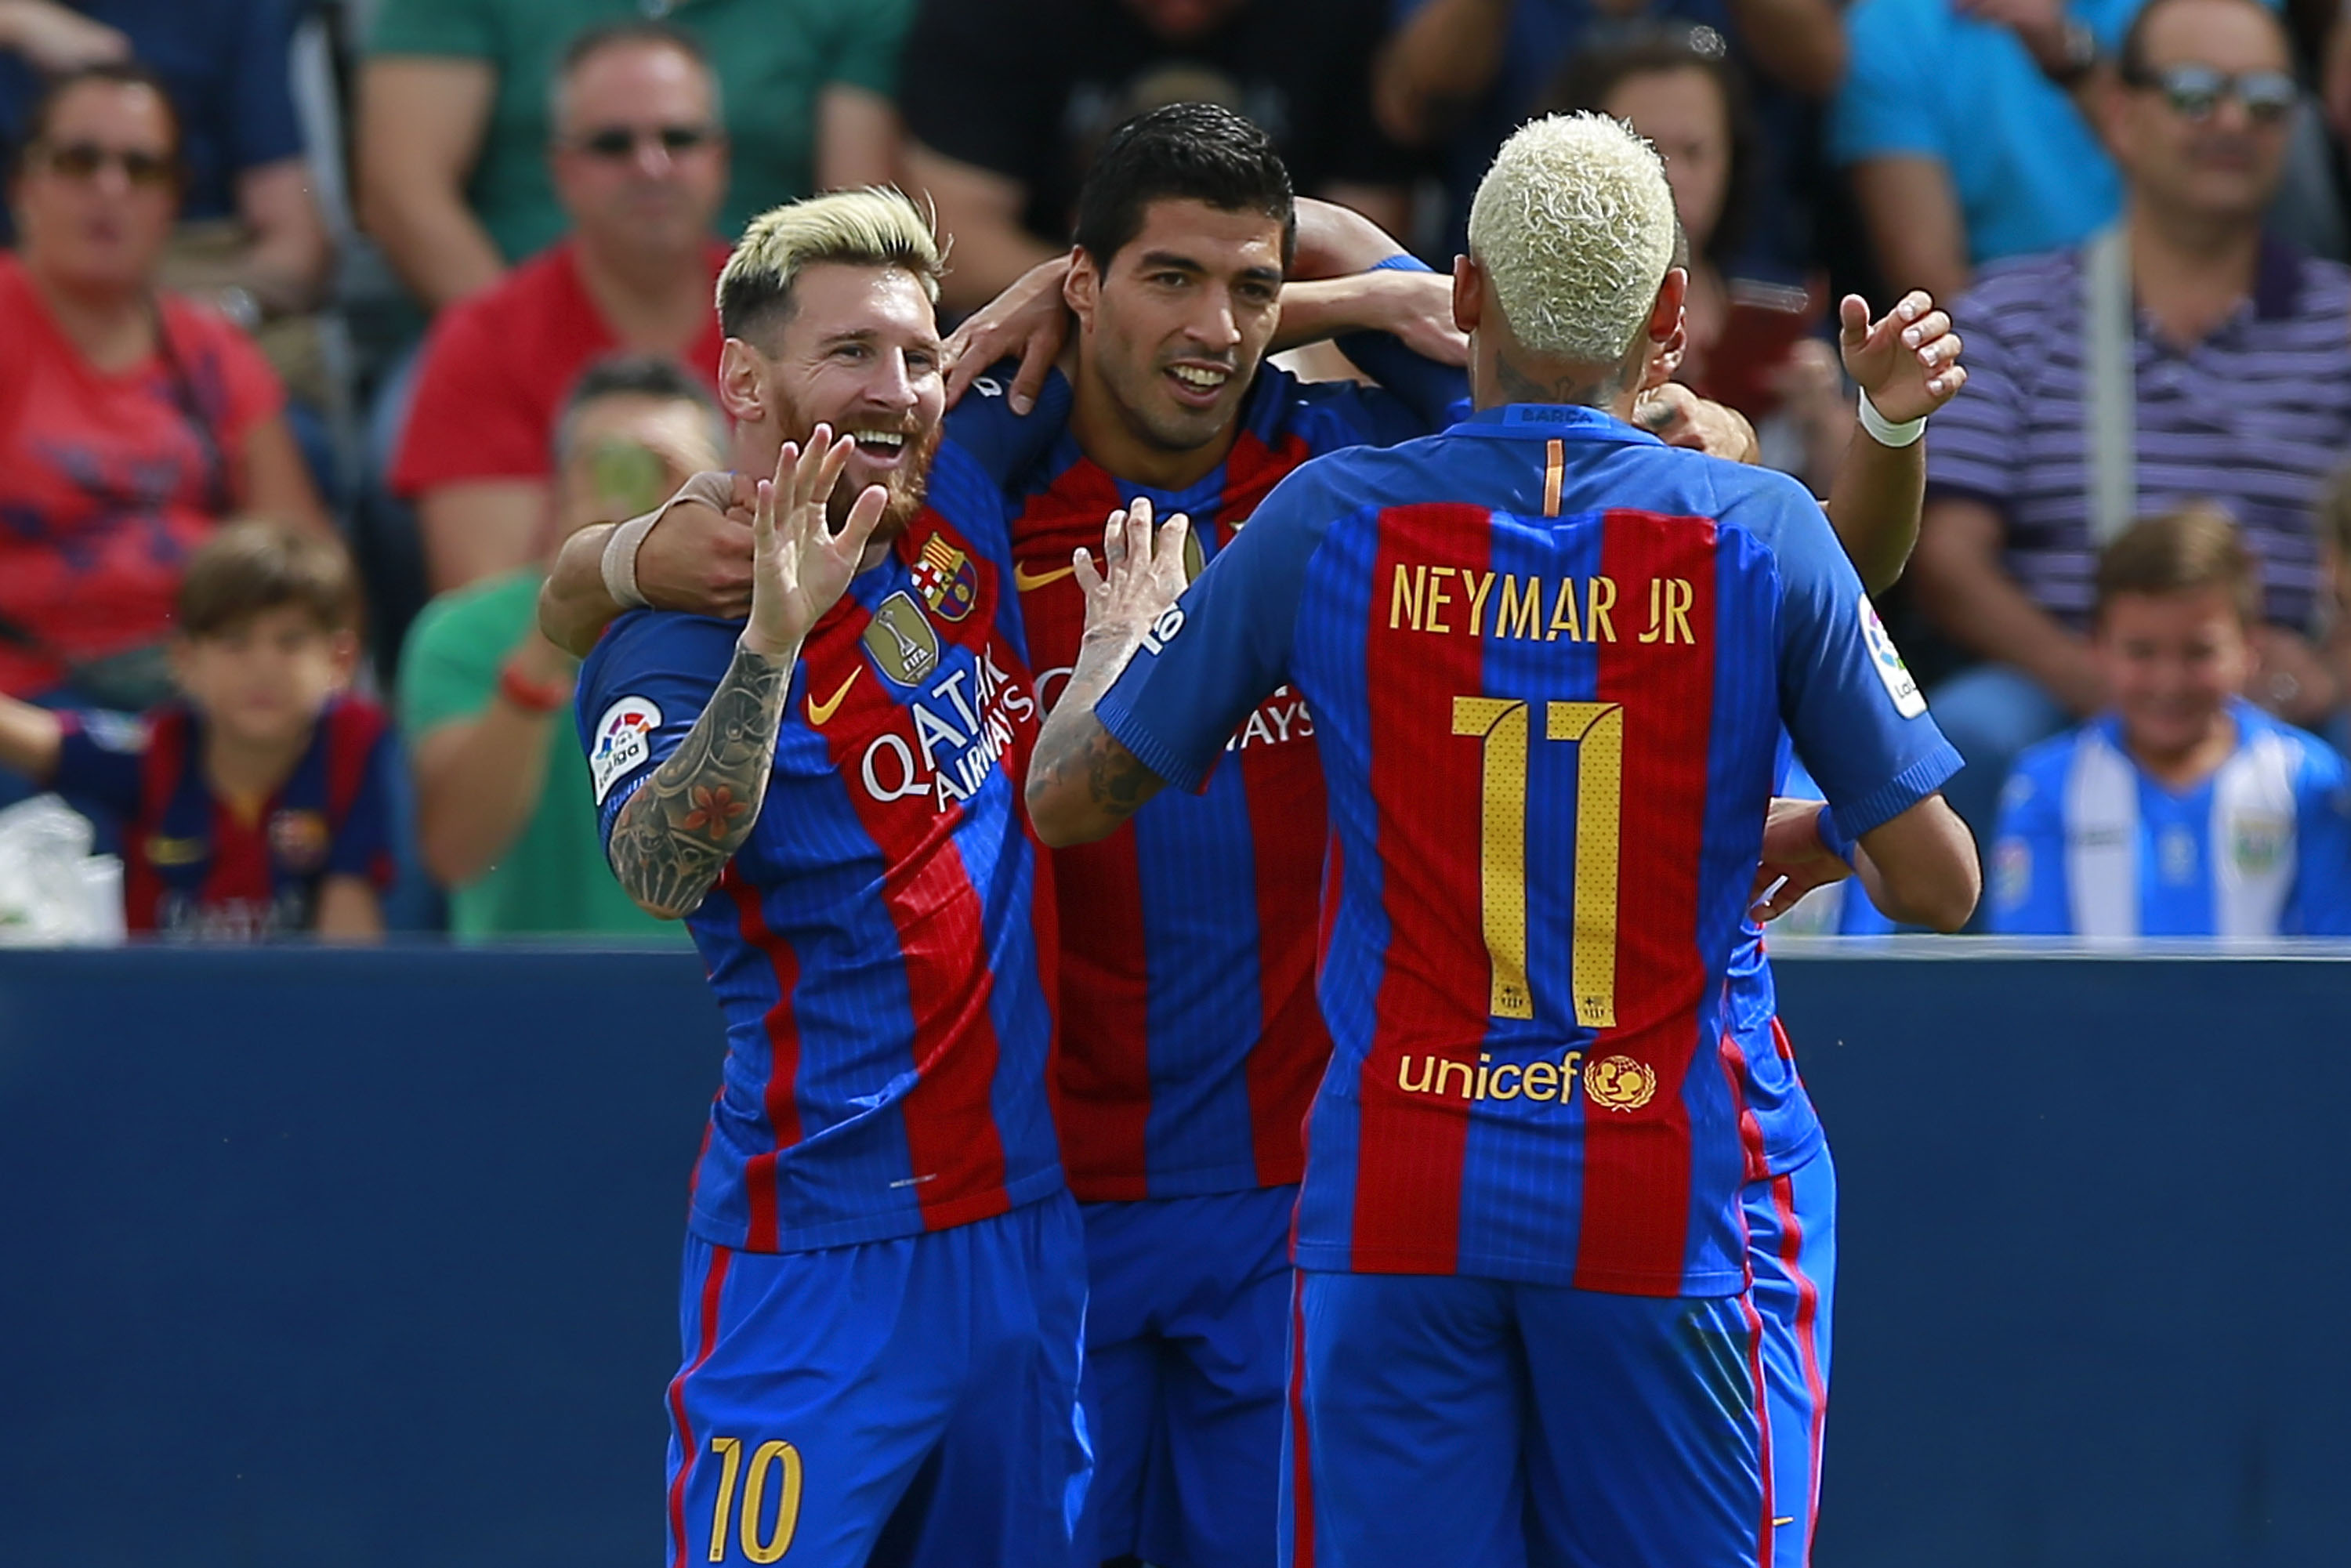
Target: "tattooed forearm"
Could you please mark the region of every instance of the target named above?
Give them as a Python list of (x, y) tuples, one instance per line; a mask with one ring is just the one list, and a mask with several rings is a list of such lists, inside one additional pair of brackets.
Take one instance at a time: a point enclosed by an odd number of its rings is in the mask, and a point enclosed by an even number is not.
[(1032, 778), (1046, 790), (1057, 791), (1081, 780), (1088, 802), (1104, 816), (1120, 820), (1130, 817), (1164, 785), (1164, 781), (1109, 733), (1091, 712), (1071, 715), (1065, 725), (1050, 725), (1040, 738), (1032, 764)]
[(609, 859), (620, 883), (640, 906), (662, 918), (681, 918), (697, 907), (757, 820), (773, 758), (785, 696), (798, 650), (775, 657), (738, 648), (726, 674), (687, 737), (623, 806), (611, 831)]
[[(1058, 844), (1101, 837), (1132, 815), (1164, 786), (1164, 780), (1107, 732), (1093, 708), (1121, 673), (1132, 648), (1084, 646), (1061, 697), (1047, 718), (1032, 757), (1028, 796), (1033, 821), (1048, 842)], [(1081, 798), (1087, 809), (1072, 810)]]

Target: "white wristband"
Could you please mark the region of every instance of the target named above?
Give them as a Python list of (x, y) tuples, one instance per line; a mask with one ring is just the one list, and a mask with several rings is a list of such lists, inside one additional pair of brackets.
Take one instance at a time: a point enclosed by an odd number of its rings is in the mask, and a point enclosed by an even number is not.
[(1927, 423), (1925, 416), (1898, 423), (1887, 421), (1876, 408), (1864, 389), (1859, 395), (1858, 409), (1860, 423), (1874, 441), (1888, 448), (1901, 448), (1915, 444), (1923, 434)]
[(666, 506), (616, 525), (601, 556), (601, 577), (610, 596), (623, 610), (646, 607), (649, 603), (638, 588), (636, 578), (636, 558), (643, 541), (666, 509)]

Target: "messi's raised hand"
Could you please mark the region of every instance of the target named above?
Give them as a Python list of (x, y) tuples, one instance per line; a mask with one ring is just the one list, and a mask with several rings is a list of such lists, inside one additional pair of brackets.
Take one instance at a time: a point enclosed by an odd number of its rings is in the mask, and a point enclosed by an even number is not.
[(773, 478), (758, 482), (753, 515), (753, 577), (750, 615), (740, 640), (747, 651), (770, 658), (793, 658), (808, 632), (844, 592), (887, 506), (888, 492), (879, 485), (870, 486), (858, 496), (837, 534), (830, 523), (831, 500), (855, 444), (852, 437), (833, 438), (830, 426), (819, 424), (803, 448), (790, 442), (782, 447)]
[(1139, 497), (1127, 508), (1111, 513), (1104, 530), (1105, 570), (1097, 571), (1090, 553), (1081, 549), (1072, 555), (1075, 575), (1087, 601), (1083, 655), (1107, 658), (1113, 676), (1187, 585), (1185, 559), (1189, 520), (1179, 512), (1155, 528), (1153, 507), (1147, 498)]

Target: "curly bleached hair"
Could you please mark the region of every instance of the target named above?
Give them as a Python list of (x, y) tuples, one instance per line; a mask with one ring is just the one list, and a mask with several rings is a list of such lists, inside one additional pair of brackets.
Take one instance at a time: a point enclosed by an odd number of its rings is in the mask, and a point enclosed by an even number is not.
[(740, 339), (773, 318), (789, 319), (792, 285), (807, 267), (828, 263), (902, 269), (917, 278), (935, 304), (945, 256), (930, 222), (907, 196), (892, 188), (878, 186), (817, 195), (771, 209), (753, 220), (728, 258), (716, 285), (716, 308), (725, 336)]
[(1618, 121), (1589, 112), (1538, 118), (1506, 141), (1475, 194), (1468, 225), (1468, 252), (1488, 275), (1513, 336), (1530, 351), (1582, 364), (1613, 364), (1627, 354), (1651, 311), (1674, 249), (1675, 207), (1661, 160), (1650, 145)]

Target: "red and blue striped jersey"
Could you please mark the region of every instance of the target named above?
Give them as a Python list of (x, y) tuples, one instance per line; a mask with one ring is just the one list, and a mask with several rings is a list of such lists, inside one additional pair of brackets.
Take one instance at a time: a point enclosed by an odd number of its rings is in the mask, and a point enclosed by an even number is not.
[[(690, 1224), (715, 1244), (758, 1251), (805, 1250), (935, 1230), (998, 1215), (1061, 1186), (1049, 1092), (1052, 1045), (1050, 873), (1027, 834), (1017, 798), (1038, 720), (1006, 538), (1000, 480), (952, 440), (934, 460), (928, 505), (882, 561), (859, 574), (803, 643), (757, 823), (689, 924), (727, 1026), (728, 1051), (695, 1185)], [(733, 658), (741, 623), (643, 611), (619, 619), (582, 667), (576, 709), (607, 840), (622, 806), (689, 732)]]
[(1249, 529), (1157, 623), (1098, 712), (1110, 732), (1171, 783), (1195, 784), (1241, 714), (1286, 680), (1314, 711), (1332, 835), (1319, 991), (1335, 1050), (1310, 1122), (1296, 1258), (1308, 1270), (1466, 1274), (1640, 1294), (1726, 1294), (1745, 1282), (1743, 1076), (1723, 1056), (1729, 964), (1740, 937), (1784, 721), (1847, 831), (1867, 831), (1929, 795), (1959, 764), (1931, 722), (1816, 503), (1786, 476), (1674, 450), (1597, 411), (1540, 404), (1489, 410), (1441, 434), (1384, 451), (1361, 447), (1302, 465), (1259, 509)]
[(258, 814), (247, 820), (215, 795), (204, 773), (203, 719), (183, 702), (166, 704), (136, 724), (115, 716), (67, 714), (53, 789), (78, 806), (117, 825), (123, 851), (127, 928), (191, 938), (237, 940), (313, 929), (319, 887), (329, 875), (360, 876), (381, 890), (391, 881), (390, 769), (398, 764), (381, 712), (364, 699), (339, 695), (322, 709), (306, 751)]
[[(1061, 918), (1060, 1109), (1064, 1159), (1072, 1192), (1088, 1202), (1188, 1197), (1298, 1182), (1303, 1167), (1302, 1122), (1331, 1049), (1313, 994), (1315, 918), (1325, 839), (1322, 778), (1307, 704), (1286, 686), (1258, 706), (1229, 737), (1227, 759), (1198, 795), (1163, 795), (1109, 840), (1053, 853)], [(1050, 706), (1077, 659), (1085, 603), (1070, 565), (1073, 549), (1100, 549), (1106, 514), (1146, 496), (1159, 516), (1189, 515), (1194, 570), (1229, 544), (1274, 486), (1310, 456), (1367, 443), (1384, 444), (1427, 434), (1433, 422), (1401, 399), (1353, 382), (1306, 383), (1270, 365), (1259, 371), (1226, 460), (1187, 490), (1165, 491), (1122, 481), (1085, 455), (1067, 428), (1040, 465), (1015, 486), (1016, 573), (1041, 694)], [(1040, 413), (1067, 406), (1068, 387), (1057, 378), (1040, 401)]]

